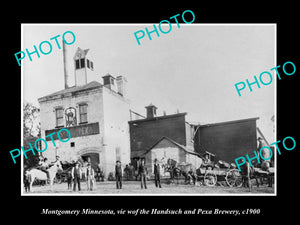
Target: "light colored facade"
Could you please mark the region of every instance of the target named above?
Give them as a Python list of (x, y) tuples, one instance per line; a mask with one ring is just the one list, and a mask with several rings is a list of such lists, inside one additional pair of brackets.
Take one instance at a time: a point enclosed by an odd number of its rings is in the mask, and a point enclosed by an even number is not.
[[(89, 74), (93, 72), (91, 65), (91, 61), (89, 61), (89, 68), (83, 68), (82, 64), (78, 67), (78, 60), (85, 61), (84, 66), (87, 67), (87, 61), (86, 54), (78, 54), (78, 52), (83, 52), (87, 53), (87, 50), (78, 49), (74, 57), (75, 77), (75, 86), (67, 88), (52, 94), (39, 98), (41, 122), (41, 132), (42, 138), (46, 139), (48, 144), (48, 149), (42, 154), (52, 162), (57, 154), (60, 156), (60, 160), (69, 162), (78, 160), (80, 157), (84, 160), (90, 160), (94, 169), (100, 164), (104, 171), (105, 176), (114, 171), (114, 167), (116, 160), (121, 160), (122, 164), (128, 164), (130, 161), (130, 149), (128, 121), (130, 116), (129, 105), (129, 101), (125, 97), (126, 78), (120, 76), (116, 78), (108, 74), (103, 77), (104, 84), (94, 81), (87, 83)], [(67, 128), (71, 134), (71, 139), (67, 142), (62, 142), (58, 140), (56, 135), (53, 135), (57, 147), (54, 147), (50, 138), (44, 138), (50, 134), (58, 131), (62, 128)]]
[(165, 137), (163, 137), (155, 144), (144, 154), (145, 160), (145, 164), (148, 170), (148, 172), (153, 173), (154, 158), (155, 159), (156, 159), (160, 162), (165, 162), (169, 159), (173, 159), (174, 160), (179, 164), (185, 163), (187, 164), (191, 164), (197, 168), (201, 165), (202, 161), (201, 157), (198, 153), (194, 152), (193, 148), (190, 148), (179, 144), (173, 140), (169, 138)]

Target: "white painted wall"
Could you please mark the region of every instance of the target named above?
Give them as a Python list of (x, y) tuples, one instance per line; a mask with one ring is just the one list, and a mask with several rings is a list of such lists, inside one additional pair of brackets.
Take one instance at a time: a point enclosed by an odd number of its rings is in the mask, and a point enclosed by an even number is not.
[(130, 105), (128, 100), (126, 100), (121, 96), (105, 87), (103, 87), (103, 99), (104, 121), (104, 141), (106, 156), (106, 161), (109, 172), (114, 172), (114, 168), (116, 160), (116, 148), (120, 148), (122, 167), (130, 163), (130, 150), (129, 127), (128, 122), (130, 118), (130, 112), (129, 114)]

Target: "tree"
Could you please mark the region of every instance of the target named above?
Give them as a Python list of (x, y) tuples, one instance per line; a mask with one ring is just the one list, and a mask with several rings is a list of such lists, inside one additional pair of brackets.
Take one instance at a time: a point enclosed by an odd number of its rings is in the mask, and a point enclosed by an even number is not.
[[(28, 168), (33, 167), (37, 165), (39, 161), (39, 156), (35, 150), (35, 154), (34, 156), (32, 152), (28, 152), (26, 153), (27, 159), (25, 157), (23, 153), (24, 164), (25, 168)], [(29, 142), (31, 144), (33, 149), (35, 148), (34, 145), (35, 141), (39, 138), (35, 137), (24, 137), (23, 144), (23, 148), (26, 150), (30, 148)]]
[(35, 137), (40, 137), (40, 124), (38, 121), (40, 111), (39, 108), (35, 107), (32, 103), (24, 102), (23, 107), (23, 133), (24, 137), (32, 137), (37, 136)]
[[(40, 110), (31, 103), (27, 102), (24, 102), (23, 107), (23, 148), (26, 150), (30, 148), (29, 142), (30, 143), (34, 149), (34, 145), (35, 141), (36, 140), (41, 137), (41, 130), (40, 126), (39, 117)], [(27, 168), (30, 167), (35, 166), (39, 160), (39, 156), (38, 154), (34, 155), (33, 154), (32, 152), (27, 152), (26, 157), (27, 155), (27, 160), (24, 155), (24, 164)]]

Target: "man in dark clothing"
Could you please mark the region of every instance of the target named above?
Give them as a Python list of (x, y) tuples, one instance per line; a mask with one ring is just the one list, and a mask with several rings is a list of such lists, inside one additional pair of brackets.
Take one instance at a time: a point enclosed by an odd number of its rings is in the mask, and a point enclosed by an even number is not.
[(104, 176), (103, 171), (100, 164), (98, 164), (96, 171), (96, 177), (97, 181), (100, 181), (101, 178), (101, 181), (104, 181)]
[(116, 186), (117, 189), (122, 189), (122, 170), (121, 163), (118, 159), (116, 162), (115, 170)]
[(30, 192), (31, 175), (29, 173), (28, 175), (28, 170), (26, 171), (24, 171), (23, 180), (24, 182), (25, 192)]
[(250, 192), (251, 190), (252, 185), (251, 182), (251, 169), (250, 165), (248, 161), (246, 161), (246, 163), (241, 166), (241, 171), (242, 179), (243, 187), (248, 187)]
[(74, 180), (73, 191), (76, 191), (76, 184), (78, 184), (78, 190), (80, 191), (81, 189), (80, 184), (80, 180), (82, 176), (82, 172), (79, 166), (79, 162), (76, 162), (75, 167), (73, 167), (72, 172), (72, 177)]
[(158, 161), (155, 157), (154, 164), (154, 172), (155, 186), (161, 188), (160, 177), (160, 164), (159, 166)]
[(139, 173), (141, 180), (141, 186), (142, 190), (144, 185), (145, 189), (147, 189), (146, 181), (147, 169), (146, 170), (144, 159), (142, 159), (140, 164), (139, 167)]

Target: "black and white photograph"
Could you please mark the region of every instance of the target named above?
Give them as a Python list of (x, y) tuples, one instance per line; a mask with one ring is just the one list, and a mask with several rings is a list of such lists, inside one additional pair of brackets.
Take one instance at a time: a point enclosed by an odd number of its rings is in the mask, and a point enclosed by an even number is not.
[[(272, 144), (275, 140), (276, 105), (276, 79), (272, 78), (270, 69), (276, 67), (276, 24), (183, 24), (166, 23), (158, 25), (145, 24), (22, 24), (22, 48), (26, 49), (22, 63), (23, 86), (22, 95), (23, 117), (23, 144), (25, 150), (30, 149), (30, 142), (33, 147), (22, 158), (22, 195), (276, 195), (276, 150)], [(287, 70), (293, 67), (286, 65)]]
[(267, 4), (252, 2), (197, 2), (194, 6), (190, 4), (142, 2), (131, 4), (127, 2), (90, 2), (30, 2), (6, 4), (2, 16), (2, 57), (2, 124), (3, 136), (2, 141), (3, 163), (1, 180), (4, 207), (1, 213), (3, 221), (30, 223), (116, 223), (162, 223), (210, 223), (271, 223), (282, 218), (293, 222), (300, 208), (296, 204), (299, 195), (297, 189), (299, 159), (297, 149), (298, 120), (297, 111), (297, 42), (296, 5), (289, 2)]

